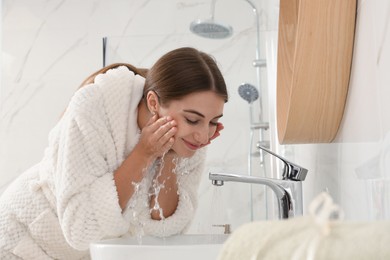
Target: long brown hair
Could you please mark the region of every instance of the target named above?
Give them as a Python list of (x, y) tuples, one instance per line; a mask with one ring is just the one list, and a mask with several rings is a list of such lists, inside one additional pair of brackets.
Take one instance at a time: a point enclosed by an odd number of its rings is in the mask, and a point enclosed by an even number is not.
[(162, 56), (150, 69), (139, 68), (127, 63), (116, 63), (105, 67), (97, 71), (84, 80), (80, 87), (93, 83), (96, 76), (106, 72), (111, 69), (121, 66), (126, 66), (129, 70), (146, 78), (144, 89), (144, 98), (149, 91), (154, 91), (157, 95), (161, 104), (166, 105), (172, 100), (178, 100), (191, 93), (210, 90), (218, 94), (227, 102), (228, 96), (226, 85), (221, 72), (218, 67), (216, 62), (213, 57), (205, 53), (189, 47), (183, 47), (171, 51)]
[(172, 100), (178, 100), (191, 93), (210, 90), (218, 94), (227, 102), (228, 100), (228, 95), (225, 82), (221, 72), (218, 67), (213, 57), (205, 53), (189, 47), (183, 47), (171, 51), (162, 56), (152, 67), (147, 73), (144, 90), (144, 97), (150, 91), (154, 91), (157, 95), (161, 104), (166, 106)]

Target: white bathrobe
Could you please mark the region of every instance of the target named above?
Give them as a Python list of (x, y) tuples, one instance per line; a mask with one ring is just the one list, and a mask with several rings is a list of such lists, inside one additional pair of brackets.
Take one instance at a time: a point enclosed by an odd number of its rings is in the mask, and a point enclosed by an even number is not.
[(118, 198), (113, 176), (114, 171), (118, 168), (139, 140), (139, 130), (137, 124), (137, 106), (142, 96), (144, 78), (131, 72), (125, 67), (118, 67), (96, 77), (95, 83), (82, 88), (75, 93), (63, 117), (50, 133), (49, 144), (42, 161), (21, 175), (9, 186), (0, 199), (0, 259), (89, 259), (89, 243), (107, 238), (118, 237), (127, 233), (135, 234), (142, 222), (144, 234), (166, 236), (183, 232), (189, 226), (197, 204), (197, 191), (204, 164), (205, 151), (202, 149), (176, 169), (179, 185), (179, 204), (174, 214), (163, 221), (152, 220), (150, 216), (148, 192), (154, 175), (153, 171), (148, 172), (141, 183), (140, 190), (128, 203), (129, 207), (123, 214), (118, 202)]

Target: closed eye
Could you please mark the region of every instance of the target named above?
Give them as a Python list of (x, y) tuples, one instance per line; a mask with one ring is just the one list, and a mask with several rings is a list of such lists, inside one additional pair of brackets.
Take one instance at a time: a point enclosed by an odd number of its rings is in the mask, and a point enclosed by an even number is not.
[(192, 125), (196, 125), (199, 121), (200, 120), (191, 120), (187, 118), (186, 117), (186, 122)]

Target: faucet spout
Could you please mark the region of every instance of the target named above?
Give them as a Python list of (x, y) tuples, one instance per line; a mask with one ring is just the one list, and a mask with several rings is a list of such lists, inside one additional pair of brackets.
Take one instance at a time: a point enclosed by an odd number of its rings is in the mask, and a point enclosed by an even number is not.
[(267, 186), (271, 188), (277, 197), (279, 210), (279, 218), (283, 219), (285, 218), (289, 218), (293, 209), (293, 206), (289, 192), (284, 188), (282, 184), (281, 185), (282, 180), (278, 180), (267, 178), (251, 176), (234, 174), (220, 173), (209, 173), (209, 179), (212, 180), (212, 184), (218, 186), (222, 186), (225, 181), (230, 182), (237, 182), (257, 184), (262, 184)]
[(222, 186), (225, 181), (249, 183), (254, 184), (262, 184), (267, 186), (272, 189), (276, 196), (278, 201), (279, 213), (279, 218), (281, 219), (303, 214), (302, 185), (302, 181), (305, 180), (308, 170), (298, 165), (293, 163), (262, 146), (257, 145), (259, 149), (261, 149), (281, 160), (284, 164), (284, 169), (282, 179), (276, 179), (256, 176), (220, 173), (209, 173), (209, 178), (212, 182), (213, 185)]

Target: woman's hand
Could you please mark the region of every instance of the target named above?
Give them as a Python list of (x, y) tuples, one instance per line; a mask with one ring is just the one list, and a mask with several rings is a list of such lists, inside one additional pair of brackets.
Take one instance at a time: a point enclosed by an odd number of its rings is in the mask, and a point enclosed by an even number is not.
[(177, 131), (176, 123), (170, 116), (159, 118), (154, 114), (142, 130), (140, 140), (138, 144), (137, 143), (137, 148), (142, 150), (145, 156), (153, 160), (157, 158), (157, 157), (161, 157), (170, 150), (174, 142), (174, 136)]
[(168, 152), (174, 143), (174, 136), (177, 131), (176, 122), (169, 117), (158, 118), (155, 114), (145, 125), (142, 130), (139, 142), (120, 166), (115, 172), (114, 177), (119, 199), (119, 204), (124, 210), (129, 200), (133, 195), (135, 191), (134, 186), (129, 183), (137, 183), (141, 182), (144, 176), (146, 167), (150, 166), (151, 163), (159, 157)]
[(209, 142), (205, 144), (202, 145), (202, 147), (203, 147), (211, 143), (211, 141), (218, 137), (219, 135), (220, 137), (220, 131), (224, 129), (224, 127), (222, 123), (218, 122), (217, 125), (216, 130), (212, 137), (210, 137)]

